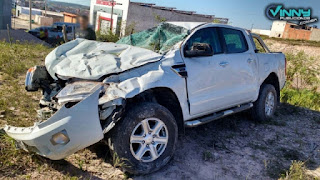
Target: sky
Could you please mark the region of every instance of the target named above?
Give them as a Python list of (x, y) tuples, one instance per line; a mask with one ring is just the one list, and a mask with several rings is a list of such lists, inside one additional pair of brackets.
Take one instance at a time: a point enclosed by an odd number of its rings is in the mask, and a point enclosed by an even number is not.
[[(282, 4), (286, 7), (293, 7), (297, 8), (301, 7), (306, 8), (312, 8), (312, 16), (320, 18), (320, 0), (196, 0), (198, 1), (192, 0), (131, 0), (137, 2), (154, 3), (160, 6), (175, 7), (180, 10), (196, 11), (197, 13), (213, 15), (217, 17), (221, 17), (228, 18), (231, 25), (249, 29), (253, 26), (254, 29), (270, 29), (273, 22), (265, 17), (265, 9), (268, 5), (273, 3)], [(53, 0), (56, 1), (61, 1), (85, 5), (90, 5), (90, 0)], [(320, 22), (317, 22), (309, 25), (316, 25), (320, 28)]]

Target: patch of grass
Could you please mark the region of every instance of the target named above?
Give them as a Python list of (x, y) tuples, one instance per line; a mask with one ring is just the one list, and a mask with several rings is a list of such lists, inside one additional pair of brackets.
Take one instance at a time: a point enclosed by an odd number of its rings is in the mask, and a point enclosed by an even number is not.
[(298, 89), (291, 88), (285, 87), (287, 88), (282, 89), (281, 94), (281, 102), (288, 103), (297, 106), (305, 107), (310, 109), (320, 111), (320, 93), (313, 91), (305, 89), (300, 90)]
[[(39, 102), (40, 92), (34, 93), (29, 93), (24, 90), (24, 76), (29, 67), (45, 63), (44, 62), (45, 57), (52, 49), (42, 45), (28, 44), (21, 44), (17, 43), (11, 45), (7, 43), (0, 41), (0, 109), (2, 117), (0, 123), (0, 127), (6, 124), (17, 126), (28, 126), (32, 125), (36, 119), (36, 111)], [(15, 146), (15, 141), (3, 132), (0, 132), (0, 175), (8, 177), (14, 177), (25, 174), (31, 169), (35, 169), (43, 163), (36, 155), (21, 150), (17, 150)]]
[(311, 180), (316, 179), (316, 178), (309, 175), (306, 172), (305, 162), (299, 161), (293, 161), (288, 171), (285, 172), (287, 173), (281, 174), (280, 180)]
[(83, 171), (84, 169), (83, 170), (83, 165), (85, 162), (85, 161), (81, 159), (81, 158), (77, 156), (76, 158), (78, 167), (79, 167), (79, 169)]
[(98, 41), (107, 42), (117, 42), (119, 40), (119, 36), (115, 34), (111, 31), (109, 31), (105, 34), (104, 34), (99, 31), (95, 34), (97, 35), (97, 39)]
[(308, 55), (303, 52), (305, 51), (300, 51), (296, 54), (288, 53), (284, 54), (286, 55), (287, 63), (287, 83), (288, 85), (299, 89), (302, 88), (306, 88), (311, 90), (313, 89), (317, 89), (320, 82), (320, 79), (318, 78), (320, 74), (320, 67), (314, 65), (317, 63), (317, 58)]
[(63, 180), (78, 180), (79, 178), (75, 176), (73, 176), (67, 175), (63, 177)]
[(319, 94), (320, 79), (318, 78), (320, 75), (320, 67), (315, 66), (316, 58), (308, 56), (302, 50), (295, 55), (293, 54), (286, 54), (287, 61), (288, 65), (287, 70), (287, 83), (285, 87), (281, 92), (281, 102), (288, 103), (297, 106), (308, 108), (314, 110), (320, 111), (320, 92)]
[(32, 154), (29, 154), (21, 150), (17, 150), (15, 144), (14, 140), (8, 136), (3, 132), (0, 132), (0, 174), (4, 176), (11, 177), (15, 177), (16, 175), (23, 174), (26, 170), (34, 165), (34, 163), (32, 163)]
[(42, 45), (28, 44), (18, 44), (20, 43), (9, 45), (11, 44), (0, 41), (0, 83), (0, 110), (4, 116), (5, 122), (0, 123), (0, 127), (5, 123), (16, 126), (28, 126), (32, 125), (35, 119), (36, 115), (36, 111), (41, 94), (40, 92), (30, 93), (25, 91), (24, 83), (25, 74), (28, 69), (33, 66), (38, 65), (44, 64), (45, 57), (52, 49)]
[(2, 41), (0, 43), (0, 72), (2, 72), (10, 76), (10, 77), (17, 78), (22, 73), (26, 73), (27, 69), (35, 65), (39, 64), (39, 62), (44, 60), (45, 56), (51, 51), (51, 49), (45, 46), (36, 44), (24, 44), (16, 43), (11, 45)]
[(203, 151), (202, 156), (204, 161), (208, 161), (214, 158), (213, 157), (213, 156), (211, 152), (207, 150), (205, 151)]
[(125, 160), (127, 159), (121, 158), (116, 154), (118, 153), (113, 153), (112, 160), (112, 165), (116, 168), (123, 168), (129, 166), (124, 162), (128, 160)]

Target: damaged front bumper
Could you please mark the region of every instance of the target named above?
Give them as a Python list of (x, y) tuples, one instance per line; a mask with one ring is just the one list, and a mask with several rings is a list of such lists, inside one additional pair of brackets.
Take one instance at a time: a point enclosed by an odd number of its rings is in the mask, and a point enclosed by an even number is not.
[(28, 151), (33, 151), (43, 156), (53, 160), (57, 160), (62, 159), (80, 150), (98, 142), (103, 138), (103, 131), (100, 122), (98, 108), (99, 95), (102, 88), (98, 88), (96, 91), (75, 105), (69, 108), (64, 106), (50, 118), (48, 120), (41, 123), (37, 123), (32, 127), (28, 127), (24, 128), (20, 127), (5, 126), (4, 129), (9, 136), (15, 139), (20, 147)]

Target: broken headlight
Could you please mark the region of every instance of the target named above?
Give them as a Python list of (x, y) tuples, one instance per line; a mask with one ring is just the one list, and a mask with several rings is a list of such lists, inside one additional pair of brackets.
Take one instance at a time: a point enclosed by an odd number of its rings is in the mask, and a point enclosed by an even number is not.
[(79, 81), (71, 84), (69, 84), (62, 89), (56, 96), (57, 100), (58, 98), (58, 103), (61, 104), (68, 102), (78, 102), (82, 100), (87, 97), (103, 85), (99, 82), (83, 82)]
[(46, 66), (34, 66), (27, 71), (25, 82), (25, 87), (27, 91), (36, 91), (40, 88), (42, 88), (44, 89), (52, 80), (45, 67)]

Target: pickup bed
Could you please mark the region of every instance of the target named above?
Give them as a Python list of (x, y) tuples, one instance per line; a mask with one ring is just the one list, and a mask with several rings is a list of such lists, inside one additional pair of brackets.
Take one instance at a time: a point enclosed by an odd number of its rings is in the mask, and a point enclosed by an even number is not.
[(26, 78), (26, 90), (31, 91), (43, 90), (43, 95), (38, 113), (41, 120), (31, 127), (16, 127), (8, 126), (4, 128), (7, 134), (16, 140), (18, 145), (28, 151), (34, 151), (41, 155), (54, 160), (62, 159), (79, 150), (103, 140), (109, 144), (111, 152), (126, 160), (124, 168), (128, 171), (135, 174), (146, 174), (157, 170), (164, 166), (172, 157), (178, 140), (178, 134), (184, 134), (184, 127), (194, 127), (231, 114), (250, 109), (253, 119), (259, 121), (268, 121), (273, 115), (279, 102), (280, 91), (285, 84), (286, 61), (283, 53), (271, 53), (259, 36), (243, 29), (226, 25), (209, 23), (168, 22), (151, 29), (133, 34), (120, 40), (116, 43), (107, 43), (77, 39), (58, 47), (49, 54), (45, 61), (45, 66), (36, 66), (28, 70)]

